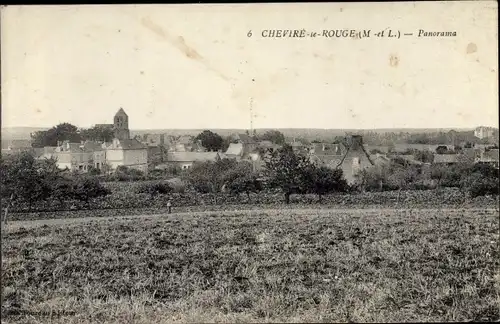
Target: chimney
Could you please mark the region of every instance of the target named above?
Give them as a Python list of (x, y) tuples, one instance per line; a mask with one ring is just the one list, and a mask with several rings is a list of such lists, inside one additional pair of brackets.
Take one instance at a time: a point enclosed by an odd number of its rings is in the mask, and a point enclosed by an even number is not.
[(361, 149), (363, 145), (362, 135), (351, 135), (350, 142), (350, 149), (355, 150)]

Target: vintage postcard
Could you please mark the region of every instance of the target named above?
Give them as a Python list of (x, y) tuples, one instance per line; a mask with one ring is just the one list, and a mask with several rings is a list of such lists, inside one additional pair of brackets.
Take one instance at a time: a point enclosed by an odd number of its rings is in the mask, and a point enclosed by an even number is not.
[(499, 194), (498, 3), (494, 1), (438, 1), (432, 2), (116, 5), (1, 6), (1, 131), (2, 321), (11, 323), (40, 322), (63, 323), (291, 322), (398, 322), (499, 321)]

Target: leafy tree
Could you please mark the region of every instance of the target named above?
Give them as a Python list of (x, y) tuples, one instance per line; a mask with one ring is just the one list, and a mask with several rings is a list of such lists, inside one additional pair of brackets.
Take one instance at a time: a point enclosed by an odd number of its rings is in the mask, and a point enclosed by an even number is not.
[(222, 150), (224, 143), (224, 139), (219, 135), (209, 130), (205, 130), (199, 134), (195, 137), (195, 140), (200, 140), (203, 147), (207, 149), (209, 151), (217, 151)]
[(195, 190), (201, 193), (210, 193), (215, 194), (221, 191), (225, 180), (225, 175), (236, 167), (237, 162), (230, 159), (224, 159), (217, 161), (195, 162), (192, 167), (186, 174), (187, 179), (191, 184)]
[(98, 126), (94, 126), (94, 127), (87, 129), (83, 129), (79, 132), (83, 140), (111, 142), (114, 136), (114, 133), (113, 128), (109, 127)]
[(285, 138), (284, 134), (277, 130), (268, 130), (263, 134), (259, 136), (259, 140), (266, 140), (270, 141), (275, 144), (281, 145), (285, 144)]
[(50, 181), (53, 179), (49, 177), (54, 171), (53, 166), (56, 164), (52, 161), (38, 161), (30, 154), (26, 152), (22, 152), (6, 157), (1, 157), (0, 166), (1, 196), (4, 201), (5, 211), (4, 221), (7, 222), (8, 211), (11, 206), (24, 202), (28, 203), (28, 207), (31, 211), (32, 204), (37, 201), (45, 199), (49, 197), (51, 193)]
[(72, 194), (73, 198), (85, 202), (89, 205), (91, 199), (107, 195), (111, 193), (109, 189), (105, 188), (96, 178), (87, 176), (80, 176), (75, 179), (72, 189)]
[(52, 197), (56, 200), (58, 201), (60, 206), (63, 206), (65, 201), (69, 199), (73, 199), (74, 198), (73, 187), (73, 180), (70, 178), (66, 176), (65, 178), (64, 176), (59, 178), (52, 182)]
[(251, 163), (244, 161), (238, 163), (234, 169), (228, 171), (224, 177), (224, 183), (227, 187), (230, 193), (238, 195), (242, 193), (246, 193), (248, 198), (250, 198), (250, 193), (254, 192), (258, 192), (262, 190), (262, 186), (258, 178), (257, 174), (253, 172)]
[(483, 170), (476, 170), (471, 174), (463, 179), (462, 180), (462, 186), (470, 195), (473, 198), (480, 196), (489, 195), (499, 195), (499, 186), (498, 171), (494, 172), (489, 172), (485, 173), (481, 172)]
[(71, 142), (78, 143), (82, 140), (82, 136), (79, 132), (77, 127), (71, 124), (67, 123), (62, 123), (55, 126), (48, 130), (44, 131), (39, 131), (35, 132), (32, 136), (32, 146), (35, 147), (42, 148), (46, 146), (57, 146), (58, 141), (63, 141), (67, 140)]
[(325, 166), (317, 167), (311, 165), (308, 169), (307, 176), (308, 181), (309, 179), (309, 186), (308, 191), (312, 193), (317, 194), (320, 201), (322, 201), (322, 196), (329, 193), (336, 192), (345, 192), (348, 187), (347, 181), (343, 178), (343, 171), (340, 169), (331, 169)]
[(377, 190), (382, 191), (387, 187), (387, 174), (389, 171), (389, 167), (386, 165), (378, 165), (365, 169), (361, 170), (358, 176), (359, 182), (359, 187), (363, 190), (373, 191)]
[(286, 144), (281, 148), (270, 153), (270, 154), (265, 160), (266, 169), (265, 173), (269, 180), (269, 184), (271, 187), (280, 188), (284, 194), (286, 204), (289, 204), (291, 194), (296, 193), (302, 193), (307, 192), (309, 183), (307, 179), (307, 173), (311, 163), (307, 157), (299, 154), (295, 153), (290, 145)]

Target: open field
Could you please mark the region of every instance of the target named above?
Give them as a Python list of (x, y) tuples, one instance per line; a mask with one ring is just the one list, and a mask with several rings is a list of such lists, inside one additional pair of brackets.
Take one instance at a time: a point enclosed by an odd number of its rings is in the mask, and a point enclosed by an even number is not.
[(477, 209), (451, 210), (392, 210), (388, 209), (342, 210), (276, 210), (238, 212), (212, 212), (97, 219), (34, 221), (32, 227), (26, 222), (12, 222), (3, 234), (2, 285), (2, 322), (43, 322), (72, 323), (107, 322), (119, 323), (200, 322), (348, 322), (382, 322), (500, 320), (500, 277), (497, 270), (500, 264), (498, 210)]

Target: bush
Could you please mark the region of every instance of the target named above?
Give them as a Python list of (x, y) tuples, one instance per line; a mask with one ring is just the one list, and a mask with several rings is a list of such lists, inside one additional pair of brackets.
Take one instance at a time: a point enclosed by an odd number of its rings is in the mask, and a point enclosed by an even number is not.
[(147, 183), (143, 184), (138, 187), (136, 192), (140, 194), (148, 194), (152, 196), (152, 197), (157, 195), (170, 193), (174, 190), (173, 189), (168, 183), (161, 182), (157, 182), (159, 183)]
[(179, 178), (168, 179), (167, 181), (170, 186), (175, 193), (184, 193), (186, 190), (186, 184)]
[(114, 173), (110, 175), (108, 179), (111, 181), (141, 181), (147, 179), (142, 171), (124, 166), (118, 166)]
[(466, 187), (467, 191), (468, 191), (472, 198), (488, 195), (499, 195), (499, 185), (498, 181), (491, 178), (487, 178), (478, 173), (473, 173), (468, 179), (468, 183)]
[(79, 177), (75, 179), (75, 180), (71, 189), (71, 194), (76, 200), (84, 201), (88, 204), (90, 201), (90, 199), (110, 195), (111, 191), (103, 186), (96, 178), (88, 177)]
[(466, 175), (461, 182), (461, 184), (466, 190), (470, 195), (473, 198), (480, 196), (489, 195), (499, 195), (499, 177), (498, 170), (493, 167), (489, 165), (483, 164), (477, 164), (472, 167), (472, 173), (468, 176)]

